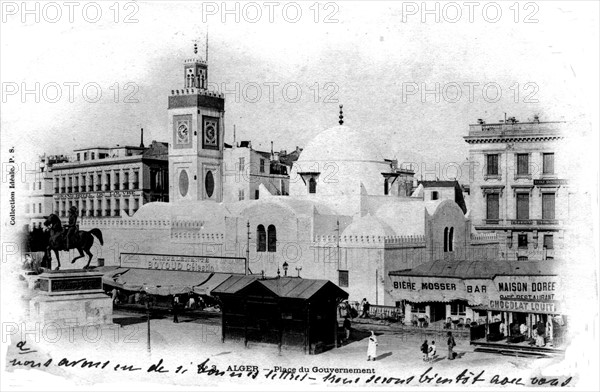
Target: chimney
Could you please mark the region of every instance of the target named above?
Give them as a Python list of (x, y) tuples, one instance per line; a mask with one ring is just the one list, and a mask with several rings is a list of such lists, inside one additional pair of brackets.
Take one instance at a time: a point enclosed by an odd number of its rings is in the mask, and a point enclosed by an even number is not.
[(141, 128), (141, 139), (140, 148), (145, 148), (143, 140), (144, 133), (143, 132), (143, 128)]
[(273, 141), (271, 141), (271, 153), (270, 151), (271, 155), (271, 159), (273, 159), (274, 152), (273, 147)]

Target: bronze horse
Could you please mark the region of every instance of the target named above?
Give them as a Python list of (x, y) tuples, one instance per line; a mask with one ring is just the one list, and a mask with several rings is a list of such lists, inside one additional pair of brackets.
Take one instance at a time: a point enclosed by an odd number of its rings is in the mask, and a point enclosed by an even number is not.
[[(54, 250), (58, 264), (55, 270), (59, 270), (61, 265), (58, 251), (66, 250), (66, 232), (64, 232), (60, 218), (55, 214), (50, 214), (44, 223), (44, 226), (48, 228), (50, 232), (49, 244), (46, 250), (46, 255), (51, 262), (51, 257), (50, 250)], [(84, 257), (84, 251), (88, 256), (88, 261), (84, 268), (84, 269), (88, 269), (93, 255), (90, 250), (94, 242), (94, 236), (98, 239), (101, 245), (103, 245), (103, 240), (102, 233), (97, 227), (89, 231), (79, 231), (75, 237), (75, 241), (70, 245), (69, 249), (77, 249), (80, 255), (74, 258), (70, 263), (73, 263), (80, 258)]]

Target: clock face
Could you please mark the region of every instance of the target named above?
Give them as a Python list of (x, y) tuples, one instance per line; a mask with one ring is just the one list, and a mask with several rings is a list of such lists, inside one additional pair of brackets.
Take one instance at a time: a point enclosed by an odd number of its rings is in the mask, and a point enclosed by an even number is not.
[(214, 143), (215, 141), (216, 135), (216, 131), (213, 125), (211, 124), (212, 125), (208, 125), (206, 129), (206, 134), (207, 142), (211, 142)]
[(182, 121), (178, 124), (177, 129), (177, 142), (180, 144), (185, 144), (189, 142), (189, 130), (187, 122)]
[(202, 144), (204, 149), (212, 149), (219, 150), (219, 119), (215, 117), (203, 116), (203, 139)]

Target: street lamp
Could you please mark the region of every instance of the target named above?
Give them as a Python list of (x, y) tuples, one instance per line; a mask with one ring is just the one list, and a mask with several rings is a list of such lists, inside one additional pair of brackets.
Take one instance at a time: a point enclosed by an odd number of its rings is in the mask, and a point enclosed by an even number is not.
[(284, 276), (287, 277), (287, 273), (288, 267), (289, 266), (287, 262), (284, 262), (282, 266), (284, 271)]
[(295, 267), (295, 268), (297, 271), (297, 277), (300, 278), (300, 272), (302, 269), (302, 267)]

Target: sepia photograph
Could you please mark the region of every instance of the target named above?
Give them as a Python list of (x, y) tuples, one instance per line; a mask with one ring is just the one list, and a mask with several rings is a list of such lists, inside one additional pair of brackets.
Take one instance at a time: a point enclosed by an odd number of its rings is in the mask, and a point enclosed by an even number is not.
[(600, 3), (596, 1), (49, 1), (1, 1), (0, 6), (0, 136), (1, 180), (0, 387), (1, 391), (376, 390), (599, 390), (599, 183)]

